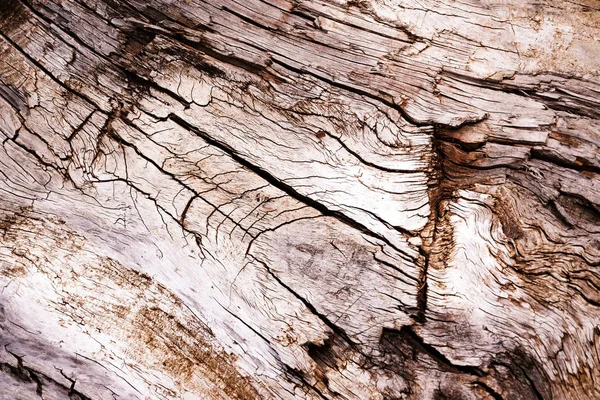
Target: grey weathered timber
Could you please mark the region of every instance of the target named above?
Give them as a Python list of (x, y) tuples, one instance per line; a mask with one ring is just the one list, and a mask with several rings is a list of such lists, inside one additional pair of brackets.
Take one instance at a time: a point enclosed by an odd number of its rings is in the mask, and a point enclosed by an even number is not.
[(375, 0), (0, 0), (0, 400), (117, 399), (416, 399), (489, 400), (597, 399), (600, 393), (600, 1)]

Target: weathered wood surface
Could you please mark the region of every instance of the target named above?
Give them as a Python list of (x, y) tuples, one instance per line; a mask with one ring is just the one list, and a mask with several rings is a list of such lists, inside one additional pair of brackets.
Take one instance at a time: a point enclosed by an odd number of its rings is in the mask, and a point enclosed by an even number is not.
[(0, 0), (0, 399), (600, 399), (600, 79), (600, 3), (594, 0), (533, 2), (508, 1), (268, 0)]

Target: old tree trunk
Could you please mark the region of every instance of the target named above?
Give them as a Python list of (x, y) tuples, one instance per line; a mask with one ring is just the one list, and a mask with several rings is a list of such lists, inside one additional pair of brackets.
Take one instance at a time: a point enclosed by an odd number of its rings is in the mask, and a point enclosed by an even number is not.
[(530, 2), (515, 0), (210, 0), (0, 0), (0, 399), (596, 399), (600, 394), (600, 5), (597, 0)]

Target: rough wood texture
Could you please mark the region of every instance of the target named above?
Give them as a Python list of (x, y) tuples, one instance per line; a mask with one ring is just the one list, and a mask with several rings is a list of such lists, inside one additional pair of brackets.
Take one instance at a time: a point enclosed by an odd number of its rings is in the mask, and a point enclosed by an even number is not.
[(313, 0), (0, 0), (0, 399), (17, 399), (591, 399), (600, 397), (600, 3), (594, 0), (533, 2), (473, 0)]

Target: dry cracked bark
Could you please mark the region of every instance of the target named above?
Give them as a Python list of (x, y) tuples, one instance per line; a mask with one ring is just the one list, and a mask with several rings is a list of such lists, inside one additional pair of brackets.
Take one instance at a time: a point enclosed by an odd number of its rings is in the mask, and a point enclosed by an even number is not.
[(334, 0), (0, 0), (0, 399), (600, 399), (600, 79), (600, 3), (594, 0), (545, 2)]

